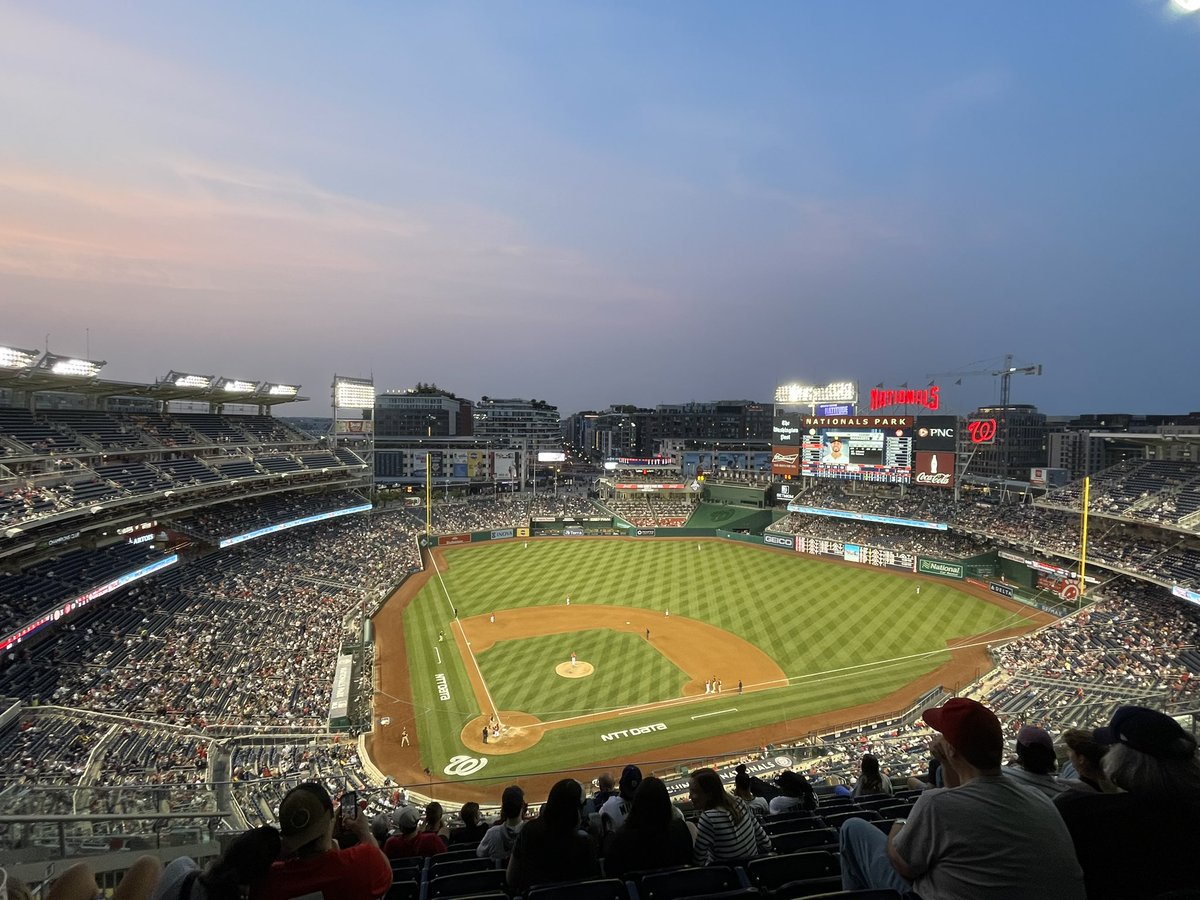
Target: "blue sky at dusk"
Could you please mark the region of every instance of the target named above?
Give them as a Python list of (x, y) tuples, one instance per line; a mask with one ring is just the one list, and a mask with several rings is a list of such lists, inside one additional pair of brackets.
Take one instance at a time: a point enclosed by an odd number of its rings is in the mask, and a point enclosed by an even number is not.
[[(543, 397), (563, 410), (725, 398), (769, 399), (781, 380), (924, 386), (931, 373), (991, 369), (1007, 351), (1021, 364), (1043, 363), (1045, 375), (1013, 381), (1013, 398), (1051, 412), (1200, 410), (1200, 14), (1182, 11), (1193, 0), (1015, 0), (1003, 3), (182, 3), (0, 3), (0, 343), (82, 354), (109, 360), (108, 377), (145, 381), (175, 370), (301, 383), (319, 415), (332, 374), (373, 374), (380, 389), (434, 381), (463, 395)], [(992, 377), (943, 377), (945, 405), (957, 413), (998, 398)]]

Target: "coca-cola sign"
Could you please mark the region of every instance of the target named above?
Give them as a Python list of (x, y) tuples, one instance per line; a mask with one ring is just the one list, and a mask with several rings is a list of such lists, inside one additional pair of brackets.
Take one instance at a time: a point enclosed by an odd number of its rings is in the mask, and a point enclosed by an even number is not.
[(955, 481), (955, 454), (951, 452), (917, 451), (915, 455), (914, 465), (913, 484), (949, 488), (953, 488)]
[(796, 476), (800, 474), (799, 459), (800, 453), (795, 447), (774, 446), (772, 457), (772, 472), (777, 475)]

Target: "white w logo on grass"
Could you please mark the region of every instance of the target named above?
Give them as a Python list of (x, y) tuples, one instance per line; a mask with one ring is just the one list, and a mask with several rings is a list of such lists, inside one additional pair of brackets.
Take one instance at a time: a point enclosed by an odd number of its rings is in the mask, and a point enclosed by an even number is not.
[(487, 758), (476, 758), (464, 755), (455, 755), (450, 761), (443, 771), (445, 775), (456, 776), (468, 776), (482, 769), (488, 762)]

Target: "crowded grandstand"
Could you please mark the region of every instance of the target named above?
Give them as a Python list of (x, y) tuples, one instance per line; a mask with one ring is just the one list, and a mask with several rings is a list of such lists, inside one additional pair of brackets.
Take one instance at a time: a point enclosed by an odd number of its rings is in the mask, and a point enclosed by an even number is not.
[[(947, 760), (929, 749), (956, 727), (927, 709), (959, 702), (989, 728), (993, 712), (1007, 756), (1033, 741), (1073, 769), (1041, 762), (1042, 793), (1135, 791), (1102, 767), (1085, 774), (1062, 734), (1119, 726), (1123, 710), (1146, 708), (1176, 716), (1153, 726), (1194, 755), (1200, 639), (1200, 466), (1188, 462), (1126, 461), (1091, 476), (1086, 576), (1081, 570), (1083, 482), (1038, 492), (938, 487), (851, 478), (768, 476), (759, 468), (685, 474), (682, 461), (659, 457), (612, 459), (592, 494), (530, 492), (416, 491), (380, 503), (371, 481), (370, 442), (304, 433), (276, 416), (276, 395), (245, 397), (248, 413), (212, 402), (207, 387), (90, 383), (85, 394), (73, 382), (42, 375), (41, 392), (82, 397), (79, 407), (41, 407), (26, 383), (3, 381), (11, 405), (0, 407), (0, 695), (7, 698), (0, 722), (0, 855), (10, 871), (37, 885), (84, 856), (107, 885), (136, 870), (113, 854), (151, 850), (159, 862), (212, 858), (265, 828), (280, 825), (286, 840), (296, 804), (336, 817), (343, 846), (380, 844), (388, 854), (378, 877), (389, 898), (525, 892), (542, 882), (609, 877), (609, 890), (674, 897), (739, 889), (803, 896), (871, 881), (850, 863), (871, 842), (845, 823), (858, 819), (882, 835), (904, 821), (925, 788), (946, 783)], [(448, 801), (440, 772), (417, 780), (379, 769), (362, 739), (383, 721), (376, 708), (372, 617), (406, 579), (425, 570), (440, 536), (477, 535), (499, 540), (555, 535), (730, 537), (705, 518), (739, 505), (759, 518), (758, 542), (845, 560), (886, 552), (888, 565), (920, 574), (921, 558), (961, 564), (991, 556), (979, 584), (1054, 615), (1054, 623), (988, 648), (992, 668), (965, 685), (945, 685), (881, 719), (797, 733), (771, 746), (730, 746), (711, 758), (599, 767), (528, 797), (482, 785), (474, 801)], [(680, 821), (681, 850), (646, 831), (650, 849), (631, 847), (619, 826), (643, 796)], [(564, 837), (522, 841), (517, 831), (554, 819), (564, 805), (575, 808)], [(1165, 890), (1194, 873), (1181, 862), (1152, 884)], [(1086, 878), (1091, 897), (1096, 871), (1065, 875), (1067, 897)], [(562, 838), (565, 858), (544, 859), (544, 845)], [(175, 412), (173, 404), (210, 403), (210, 412)], [(109, 409), (105, 402), (117, 397), (143, 401)], [(1179, 796), (1200, 799), (1184, 778)], [(698, 869), (646, 874), (685, 863)]]

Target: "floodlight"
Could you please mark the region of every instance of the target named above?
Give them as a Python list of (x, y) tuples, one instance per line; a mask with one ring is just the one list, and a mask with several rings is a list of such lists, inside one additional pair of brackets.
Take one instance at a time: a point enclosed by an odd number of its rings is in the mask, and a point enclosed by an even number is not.
[(180, 372), (173, 370), (168, 373), (165, 380), (170, 384), (179, 388), (204, 390), (209, 388), (213, 385), (214, 376), (208, 375), (198, 375)]
[(47, 353), (39, 362), (37, 368), (45, 369), (56, 375), (71, 376), (90, 378), (95, 376), (107, 363), (103, 361), (95, 361), (77, 358), (63, 357)]
[(854, 382), (840, 382), (821, 386), (817, 386), (794, 383), (777, 386), (775, 394), (775, 403), (814, 403), (837, 402), (857, 402), (857, 389)]
[(286, 397), (296, 396), (299, 390), (299, 386), (288, 385), (284, 384), (265, 384), (266, 392), (269, 396)]
[(367, 379), (358, 379), (338, 377), (334, 383), (334, 406), (340, 408), (349, 408), (366, 409), (373, 408), (375, 403), (375, 390), (373, 382)]
[(39, 354), (39, 351), (0, 346), (0, 368), (9, 369), (27, 369), (32, 367)]
[(218, 389), (228, 393), (251, 393), (255, 391), (258, 386), (256, 382), (252, 382), (228, 378), (221, 378), (218, 382)]

